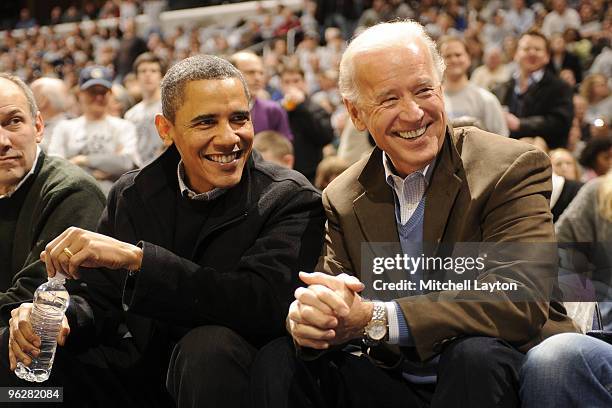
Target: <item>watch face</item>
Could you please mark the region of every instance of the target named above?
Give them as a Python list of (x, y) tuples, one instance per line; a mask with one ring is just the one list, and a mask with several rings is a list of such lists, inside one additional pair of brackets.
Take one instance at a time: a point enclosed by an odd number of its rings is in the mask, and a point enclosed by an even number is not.
[(386, 335), (387, 331), (386, 325), (382, 322), (372, 322), (372, 323), (369, 328), (368, 326), (367, 332), (369, 337), (373, 340), (379, 341), (383, 339)]

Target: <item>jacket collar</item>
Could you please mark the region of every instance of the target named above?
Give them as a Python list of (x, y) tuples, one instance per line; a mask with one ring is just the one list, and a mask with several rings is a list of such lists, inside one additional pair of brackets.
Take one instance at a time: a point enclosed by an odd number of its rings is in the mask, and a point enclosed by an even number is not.
[[(130, 196), (140, 202), (143, 208), (138, 208), (131, 206), (131, 215), (140, 221), (135, 225), (146, 225), (153, 235), (142, 240), (151, 240), (156, 243), (170, 245), (175, 229), (175, 211), (179, 189), (176, 168), (181, 157), (173, 144), (159, 157), (148, 165), (141, 169), (134, 179), (133, 185), (126, 188), (124, 195)], [(231, 188), (224, 194), (214, 200), (215, 204), (211, 209), (211, 213), (199, 238), (200, 242), (213, 231), (231, 221), (244, 216), (251, 200), (251, 179), (255, 162), (261, 159), (256, 152), (252, 151), (243, 171), (243, 175), (239, 184)], [(153, 215), (153, 219), (148, 218)]]
[[(541, 78), (533, 83), (530, 84), (526, 91), (523, 95), (532, 95), (538, 90), (544, 86), (549, 84), (549, 83), (554, 76), (546, 66), (541, 74)], [(518, 85), (518, 80), (513, 77), (511, 80), (511, 87), (508, 88), (508, 92), (511, 94), (515, 91), (515, 87)]]
[(425, 209), (423, 238), (426, 243), (431, 243), (437, 245), (443, 240), (448, 220), (456, 198), (464, 181), (465, 176), (461, 159), (459, 152), (462, 148), (463, 138), (458, 136), (462, 136), (465, 130), (461, 129), (455, 134), (452, 128), (448, 125), (444, 144), (439, 154), (429, 187), (426, 192), (426, 204)]

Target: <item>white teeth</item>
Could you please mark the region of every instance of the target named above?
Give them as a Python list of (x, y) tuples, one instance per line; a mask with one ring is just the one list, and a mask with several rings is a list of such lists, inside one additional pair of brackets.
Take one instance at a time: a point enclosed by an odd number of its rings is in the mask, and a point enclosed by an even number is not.
[(208, 155), (206, 156), (209, 160), (220, 163), (229, 163), (237, 159), (238, 155), (238, 152), (237, 152), (227, 155)]
[(422, 127), (422, 128), (410, 131), (398, 132), (397, 133), (399, 136), (405, 139), (411, 139), (416, 138), (422, 135), (423, 135), (426, 130), (426, 126)]

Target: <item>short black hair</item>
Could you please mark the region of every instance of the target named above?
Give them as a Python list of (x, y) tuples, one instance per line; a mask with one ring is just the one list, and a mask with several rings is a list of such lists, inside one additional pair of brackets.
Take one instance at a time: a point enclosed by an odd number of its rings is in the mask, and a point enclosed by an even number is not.
[(609, 150), (612, 146), (612, 138), (608, 137), (600, 137), (591, 139), (586, 145), (582, 151), (580, 155), (579, 162), (582, 166), (587, 167), (593, 169), (596, 163), (597, 156), (602, 152)]
[(176, 113), (183, 101), (185, 87), (188, 82), (202, 80), (218, 80), (230, 78), (236, 78), (240, 80), (243, 86), (246, 97), (250, 104), (251, 97), (245, 80), (240, 71), (228, 61), (222, 58), (215, 56), (202, 54), (187, 58), (177, 63), (168, 70), (161, 83), (161, 91), (162, 111), (164, 116), (174, 124)]

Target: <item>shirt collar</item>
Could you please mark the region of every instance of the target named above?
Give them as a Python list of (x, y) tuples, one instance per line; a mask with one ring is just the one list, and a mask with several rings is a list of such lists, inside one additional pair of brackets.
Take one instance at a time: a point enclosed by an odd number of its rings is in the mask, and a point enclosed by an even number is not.
[(387, 155), (383, 151), (383, 164), (385, 171), (386, 182), (390, 185), (394, 192), (395, 200), (395, 208), (396, 222), (404, 226), (412, 216), (416, 210), (424, 195), (428, 186), (434, 166), (430, 164), (410, 174), (403, 178), (396, 174), (391, 161)]
[(388, 157), (384, 151), (382, 152), (383, 160), (383, 164), (385, 172), (385, 180), (391, 187), (395, 189), (397, 184), (395, 183), (405, 183), (415, 178), (414, 174), (421, 174), (425, 179), (425, 186), (427, 187), (431, 178), (432, 171), (429, 170), (432, 169), (431, 163), (420, 169), (410, 174), (403, 178), (396, 174), (391, 161)]
[(552, 175), (552, 191), (550, 201), (550, 208), (554, 207), (560, 196), (565, 183), (565, 178), (553, 172)]
[[(541, 68), (541, 69), (533, 72), (529, 75), (528, 80), (528, 88), (535, 84), (539, 83), (543, 77), (545, 72), (545, 68)], [(521, 94), (520, 89), (519, 80), (520, 82), (520, 71), (518, 68), (512, 75), (515, 82), (514, 92), (519, 95)]]
[(36, 156), (33, 164), (30, 170), (19, 182), (15, 187), (14, 189), (10, 190), (7, 194), (1, 195), (0, 194), (0, 199), (9, 198), (26, 182), (28, 178), (32, 176), (34, 173), (39, 159), (41, 154), (41, 149), (39, 145), (37, 145), (36, 150)]
[(227, 191), (227, 189), (218, 188), (214, 188), (213, 190), (199, 194), (192, 190), (188, 187), (184, 180), (185, 176), (184, 165), (182, 159), (178, 162), (177, 170), (177, 174), (179, 186), (180, 191), (182, 196), (189, 199), (203, 201), (211, 201), (217, 198)]

